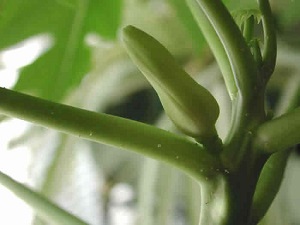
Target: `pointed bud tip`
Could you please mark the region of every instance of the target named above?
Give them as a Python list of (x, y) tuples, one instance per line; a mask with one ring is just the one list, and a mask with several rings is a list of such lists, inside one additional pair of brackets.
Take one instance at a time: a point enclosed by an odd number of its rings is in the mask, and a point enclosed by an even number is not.
[(135, 27), (131, 25), (129, 25), (125, 27), (122, 30), (122, 36), (121, 36), (123, 41), (127, 41), (129, 37), (130, 38), (132, 35), (136, 35), (137, 33), (141, 33), (142, 31)]

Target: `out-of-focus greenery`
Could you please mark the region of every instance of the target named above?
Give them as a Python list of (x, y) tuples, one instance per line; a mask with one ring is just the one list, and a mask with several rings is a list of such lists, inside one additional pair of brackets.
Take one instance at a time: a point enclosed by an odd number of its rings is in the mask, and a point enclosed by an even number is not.
[[(20, 69), (20, 75), (14, 89), (44, 98), (73, 105), (95, 111), (108, 113), (152, 124), (177, 132), (168, 119), (163, 115), (161, 106), (155, 93), (128, 57), (120, 41), (120, 30), (126, 25), (130, 24), (140, 28), (158, 39), (176, 58), (179, 63), (216, 97), (222, 110), (217, 125), (220, 135), (224, 138), (230, 115), (229, 101), (220, 72), (194, 19), (184, 0), (36, 0), (18, 1), (0, 0), (0, 49), (4, 50), (35, 35), (46, 34), (51, 40), (51, 46), (31, 64)], [(192, 180), (174, 169), (150, 159), (111, 147), (95, 144), (38, 127), (32, 126), (24, 136), (12, 141), (11, 146), (26, 145), (31, 147), (33, 155), (31, 170), (33, 185), (38, 191), (80, 217), (92, 224), (113, 224), (113, 211), (116, 207), (112, 195), (114, 188), (123, 183), (129, 184), (136, 196), (121, 205), (125, 209), (130, 209), (137, 213), (136, 224), (148, 225), (155, 224), (196, 224), (199, 216), (200, 196), (198, 188)], [(278, 43), (278, 57), (276, 70), (268, 88), (267, 100), (270, 112), (276, 115), (300, 105), (300, 13), (300, 1), (272, 0), (271, 4), (277, 21)], [(287, 225), (300, 223), (297, 190), (300, 186), (299, 157), (296, 151), (291, 157), (282, 189), (266, 218), (261, 224)], [(256, 0), (224, 0), (225, 5), (233, 12), (257, 8)], [(33, 225), (48, 224), (36, 217)], [(258, 25), (256, 32), (260, 34), (261, 30)]]

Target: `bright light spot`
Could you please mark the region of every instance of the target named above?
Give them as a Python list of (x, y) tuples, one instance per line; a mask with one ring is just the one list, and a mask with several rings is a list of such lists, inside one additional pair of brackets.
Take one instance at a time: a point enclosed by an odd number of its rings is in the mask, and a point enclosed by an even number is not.
[(15, 69), (9, 68), (5, 68), (0, 70), (0, 81), (1, 87), (4, 87), (9, 88), (13, 87), (16, 82), (16, 81), (18, 77), (18, 71)]
[(112, 204), (124, 204), (132, 200), (134, 196), (134, 193), (130, 185), (123, 183), (121, 183), (114, 186), (111, 191), (110, 198)]
[(1, 201), (0, 206), (1, 217), (0, 220), (0, 224), (19, 225), (30, 225), (32, 222), (33, 218), (33, 214), (32, 210), (27, 204), (22, 201), (7, 189), (0, 185), (0, 197)]
[(0, 144), (1, 147), (0, 152), (0, 170), (10, 175), (12, 178), (22, 182), (26, 181), (27, 177), (27, 168), (29, 164), (30, 158), (29, 149), (24, 146), (19, 146), (15, 148), (10, 150), (8, 149), (9, 143), (13, 138), (16, 138), (23, 134), (28, 128), (28, 123), (17, 119), (13, 119), (0, 123), (0, 137), (1, 135)]
[(0, 123), (0, 146), (1, 146), (0, 150), (0, 154), (8, 149), (9, 142), (14, 138), (16, 138), (23, 134), (29, 127), (30, 126), (29, 123), (26, 122), (21, 120), (15, 119), (9, 119)]
[[(19, 136), (25, 132), (28, 128), (28, 123), (15, 119), (0, 122), (0, 171), (8, 175), (17, 181), (22, 182), (26, 182), (28, 179), (28, 167), (30, 164), (31, 157), (29, 149), (23, 146), (20, 146), (10, 150), (8, 150), (9, 141)], [(1, 215), (0, 220), (0, 224), (21, 225), (27, 225), (31, 224), (32, 219), (33, 215), (32, 209), (25, 203), (4, 187), (0, 184), (0, 209)]]
[(112, 207), (112, 209), (110, 211), (111, 224), (114, 225), (130, 225), (135, 224), (136, 213), (134, 209), (127, 208), (123, 207)]
[(42, 54), (46, 51), (53, 45), (53, 41), (51, 37), (46, 34), (36, 36), (32, 37), (14, 46), (12, 46), (8, 49), (2, 52), (1, 55), (0, 79), (1, 87), (12, 88), (16, 82), (18, 78), (18, 71), (20, 68), (32, 63)]
[(53, 42), (49, 35), (45, 34), (42, 34), (28, 39), (14, 46), (13, 46), (2, 53), (2, 64), (9, 68), (15, 68), (17, 69), (33, 62), (36, 58), (47, 50), (51, 47)]
[[(0, 123), (0, 170), (17, 181), (22, 182), (28, 181), (28, 168), (30, 164), (31, 157), (30, 150), (24, 146), (19, 146), (11, 150), (8, 150), (10, 140), (16, 138), (24, 133), (28, 128), (28, 123), (20, 120), (12, 119)], [(40, 35), (28, 39), (21, 43), (6, 50), (1, 53), (0, 83), (1, 87), (12, 88), (18, 79), (18, 72), (19, 68), (31, 63), (51, 46), (52, 42), (49, 37), (49, 35)], [(25, 203), (4, 187), (0, 185), (0, 209), (1, 215), (0, 220), (0, 224), (21, 225), (28, 225), (32, 223), (33, 215), (32, 209)]]
[(134, 196), (134, 192), (131, 186), (127, 184), (123, 183), (122, 183), (115, 185), (112, 189), (110, 195), (110, 200), (111, 206), (109, 211), (111, 222), (112, 225), (128, 225), (135, 224), (136, 216), (136, 212), (135, 210), (129, 203), (133, 201)]
[(85, 36), (85, 42), (88, 46), (93, 47), (100, 47), (106, 49), (113, 48), (111, 47), (115, 46), (115, 43), (113, 42), (102, 39), (98, 34), (92, 33), (90, 33)]
[(30, 162), (30, 158), (29, 149), (25, 147), (22, 146), (17, 148), (13, 150), (9, 150), (0, 154), (1, 159), (0, 160), (0, 170), (5, 173), (10, 175), (12, 178), (21, 182), (26, 182), (28, 178), (28, 166)]

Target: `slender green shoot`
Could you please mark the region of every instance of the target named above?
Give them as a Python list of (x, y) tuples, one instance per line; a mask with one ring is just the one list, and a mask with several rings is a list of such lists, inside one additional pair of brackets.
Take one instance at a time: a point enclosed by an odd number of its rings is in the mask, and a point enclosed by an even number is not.
[(233, 73), (235, 80), (235, 82), (240, 94), (245, 101), (252, 96), (251, 94), (256, 84), (257, 76), (257, 70), (255, 62), (253, 58), (245, 40), (242, 34), (234, 20), (224, 5), (220, 0), (210, 1), (212, 0), (194, 0), (198, 2), (198, 6), (203, 12), (206, 16), (209, 21), (217, 34), (224, 48), (230, 63)]
[(51, 202), (41, 195), (31, 190), (25, 186), (13, 180), (13, 179), (1, 172), (0, 173), (0, 183), (7, 188), (24, 201), (28, 204), (42, 217), (48, 221), (60, 225), (72, 224), (73, 225), (89, 225), (85, 222), (84, 222), (78, 218)]
[(243, 26), (243, 35), (247, 44), (248, 43), (252, 40), (253, 37), (254, 25), (255, 20), (253, 15), (251, 15), (245, 22)]
[(264, 39), (263, 60), (263, 65), (262, 72), (263, 80), (265, 83), (268, 81), (274, 70), (276, 62), (277, 50), (276, 32), (275, 27), (274, 19), (269, 2), (269, 0), (257, 0), (262, 14), (262, 21), (264, 33)]
[(208, 44), (218, 64), (224, 79), (226, 86), (228, 92), (231, 99), (232, 100), (236, 98), (238, 93), (237, 87), (235, 83), (233, 72), (228, 58), (224, 48), (216, 32), (204, 13), (195, 0), (186, 0), (187, 3), (192, 13)]
[(274, 154), (270, 157), (264, 166), (260, 175), (256, 188), (255, 194), (254, 194), (250, 218), (251, 222), (250, 224), (257, 224), (263, 217), (266, 213), (274, 199), (280, 187), (284, 174), (287, 162), (288, 157), (291, 151), (283, 151)]
[(255, 143), (255, 147), (267, 153), (272, 153), (284, 150), (295, 145), (299, 143), (300, 137), (300, 106), (292, 111), (279, 117), (265, 123), (260, 126), (257, 131), (254, 143)]

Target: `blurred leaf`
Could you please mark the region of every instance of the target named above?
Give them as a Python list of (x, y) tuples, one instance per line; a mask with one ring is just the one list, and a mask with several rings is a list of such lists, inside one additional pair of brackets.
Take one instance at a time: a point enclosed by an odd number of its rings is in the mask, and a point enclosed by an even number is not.
[(299, 12), (300, 2), (298, 1), (289, 1), (277, 0), (275, 4), (276, 15), (277, 23), (278, 33), (280, 40), (287, 44), (293, 48), (295, 48), (295, 47), (299, 49), (300, 45), (299, 38), (300, 17)]
[(300, 5), (300, 1), (295, 0), (293, 1), (284, 1), (280, 2), (280, 6), (279, 19), (280, 24), (284, 26), (290, 25), (294, 25), (297, 23), (299, 23), (300, 17), (299, 11)]
[(251, 9), (257, 9), (258, 7), (257, 2), (254, 0), (223, 0), (223, 3), (227, 6), (230, 11), (240, 10)]
[(41, 97), (53, 100), (59, 100), (64, 97), (68, 90), (78, 85), (84, 75), (89, 71), (90, 63), (90, 52), (84, 42), (85, 36), (89, 33), (95, 33), (106, 39), (112, 39), (116, 37), (118, 27), (121, 17), (121, 4), (122, 0), (78, 0), (73, 5), (72, 1), (61, 0), (57, 1), (48, 0), (44, 1), (35, 0), (25, 1), (17, 0), (19, 1), (5, 1), (0, 4), (1, 11), (0, 18), (0, 49), (6, 48), (32, 36), (43, 33), (49, 34), (54, 39), (54, 46), (32, 64), (23, 69), (20, 78), (15, 87), (15, 89), (22, 91), (29, 92)]
[(181, 21), (188, 31), (192, 39), (194, 48), (196, 49), (198, 54), (202, 53), (203, 49), (205, 46), (205, 40), (196, 22), (193, 17), (193, 16), (186, 3), (184, 0), (168, 0), (169, 2), (173, 7)]
[(57, 3), (70, 7), (74, 7), (75, 5), (75, 1), (73, 0), (56, 0)]
[(157, 38), (177, 59), (185, 61), (186, 57), (190, 57), (191, 53), (195, 53), (196, 52), (193, 47), (193, 42), (190, 35), (188, 35), (187, 30), (183, 25), (184, 25), (180, 19), (176, 14), (171, 6), (168, 1), (154, 0), (129, 0), (124, 4), (124, 8), (123, 25), (132, 25), (144, 31)]
[[(187, 5), (185, 0), (167, 0), (174, 9), (175, 10), (177, 15), (187, 30), (192, 39), (193, 43), (193, 46), (196, 50), (198, 54), (201, 54), (204, 49), (205, 45), (205, 40), (192, 14)], [(256, 2), (252, 0), (245, 0), (241, 1), (231, 0), (223, 0), (224, 4), (232, 11), (238, 11), (243, 10), (256, 9), (257, 7)]]

